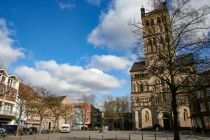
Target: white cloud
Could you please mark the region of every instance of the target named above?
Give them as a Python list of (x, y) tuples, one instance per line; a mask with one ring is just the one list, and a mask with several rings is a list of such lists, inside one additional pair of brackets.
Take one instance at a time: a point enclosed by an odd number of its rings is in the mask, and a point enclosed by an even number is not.
[(23, 49), (17, 48), (13, 48), (12, 46), (14, 41), (11, 37), (12, 31), (8, 29), (7, 24), (5, 20), (6, 19), (0, 18), (0, 51), (1, 49), (0, 54), (0, 65), (2, 65), (6, 68), (8, 67), (14, 62), (18, 59), (23, 57), (25, 56), (22, 50)]
[(140, 9), (141, 5), (145, 5), (143, 6), (147, 8), (145, 9), (148, 10), (152, 7), (149, 6), (148, 0), (141, 0), (143, 1), (135, 0), (131, 0), (133, 1), (127, 0), (113, 0), (111, 3), (109, 8), (107, 12), (101, 14), (100, 22), (98, 26), (89, 34), (88, 38), (88, 42), (93, 44), (96, 47), (104, 46), (109, 48), (112, 49), (127, 49), (132, 47), (136, 41), (134, 35), (131, 30), (131, 26), (129, 24), (130, 20), (136, 19), (134, 20), (138, 21), (140, 20)]
[(74, 8), (75, 6), (75, 4), (74, 3), (66, 2), (59, 1), (58, 4), (60, 9), (62, 10), (66, 10), (66, 9), (70, 10)]
[(83, 67), (77, 66), (73, 66), (69, 64), (59, 64), (52, 60), (50, 61), (39, 61), (35, 63), (35, 68), (33, 68), (25, 66), (18, 67), (15, 71), (16, 74), (23, 79), (30, 82), (32, 85), (37, 86), (41, 86), (46, 88), (52, 91), (58, 95), (58, 94), (62, 95), (79, 96), (79, 94), (89, 94), (95, 92), (100, 92), (110, 90), (112, 89), (121, 87), (123, 83), (123, 81), (118, 79), (115, 77), (102, 72), (102, 71), (93, 68), (85, 69)]
[(95, 6), (100, 6), (102, 0), (87, 0), (87, 2)]
[(209, 5), (210, 5), (210, 1), (209, 0), (205, 0), (199, 1), (199, 5), (197, 0), (191, 0), (190, 3), (192, 6), (192, 7), (199, 8), (202, 6)]
[(132, 64), (132, 61), (131, 61), (124, 57), (120, 57), (112, 55), (95, 55), (91, 57), (91, 61), (89, 65), (87, 66), (90, 67), (91, 67), (106, 71), (113, 70), (121, 70), (125, 71), (124, 70), (128, 71), (130, 68)]

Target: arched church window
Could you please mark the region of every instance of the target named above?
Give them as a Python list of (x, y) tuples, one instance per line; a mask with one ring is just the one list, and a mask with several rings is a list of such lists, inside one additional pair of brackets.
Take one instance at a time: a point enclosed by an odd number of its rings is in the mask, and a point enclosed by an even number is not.
[(161, 23), (161, 21), (160, 17), (157, 17), (157, 23)]
[(150, 24), (153, 25), (154, 25), (154, 19), (150, 19)]
[(186, 109), (184, 109), (183, 113), (184, 121), (186, 121), (188, 117), (188, 114)]
[(133, 92), (136, 92), (136, 85), (134, 83), (133, 88)]
[(144, 91), (144, 87), (143, 84), (140, 84), (139, 86), (139, 90), (140, 92)]
[(152, 41), (149, 37), (148, 41), (148, 45), (152, 45)]
[(156, 38), (154, 36), (153, 41), (153, 45), (156, 45), (157, 41), (156, 43)]
[(148, 122), (149, 120), (149, 112), (147, 110), (145, 113), (145, 122)]
[(164, 39), (161, 35), (160, 37), (160, 44), (163, 44), (164, 43)]
[(149, 20), (146, 20), (146, 26), (149, 26)]

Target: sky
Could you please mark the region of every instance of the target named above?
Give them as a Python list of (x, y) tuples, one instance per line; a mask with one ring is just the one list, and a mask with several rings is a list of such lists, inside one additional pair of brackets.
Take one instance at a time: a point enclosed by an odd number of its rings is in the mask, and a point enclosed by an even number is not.
[[(66, 95), (72, 98), (73, 102), (83, 95), (89, 95), (93, 94), (100, 98), (105, 95), (122, 96), (130, 94), (130, 80), (129, 71), (134, 61), (136, 61), (136, 57), (132, 52), (133, 48), (136, 48), (136, 38), (132, 31), (133, 30), (129, 23), (133, 21), (140, 22), (140, 9), (143, 5), (147, 11), (151, 10), (151, 3), (147, 0), (0, 0), (0, 65), (6, 69), (11, 74), (15, 73), (20, 79), (32, 86), (40, 86), (46, 88), (57, 95)], [(209, 0), (201, 0), (200, 5), (209, 4)], [(192, 0), (192, 6), (197, 6), (196, 0)]]

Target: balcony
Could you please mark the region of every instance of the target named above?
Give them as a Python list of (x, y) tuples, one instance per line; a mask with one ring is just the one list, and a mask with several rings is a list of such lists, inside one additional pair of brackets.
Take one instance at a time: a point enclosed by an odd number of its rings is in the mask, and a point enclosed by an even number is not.
[(13, 111), (3, 110), (1, 110), (0, 113), (1, 118), (15, 118), (15, 117), (17, 113)]

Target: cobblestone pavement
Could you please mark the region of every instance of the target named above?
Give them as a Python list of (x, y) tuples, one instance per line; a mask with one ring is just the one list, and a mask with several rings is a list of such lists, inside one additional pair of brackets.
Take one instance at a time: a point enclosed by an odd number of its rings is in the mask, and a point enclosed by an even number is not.
[[(10, 135), (4, 138), (0, 138), (0, 140), (169, 140), (173, 140), (172, 135), (172, 133), (164, 132), (155, 132), (143, 131), (145, 132), (139, 131), (110, 131), (101, 133), (97, 131), (73, 131), (70, 133), (60, 133), (42, 134), (30, 135), (18, 137)], [(210, 140), (210, 137), (205, 136), (191, 135), (181, 135), (181, 140)]]

